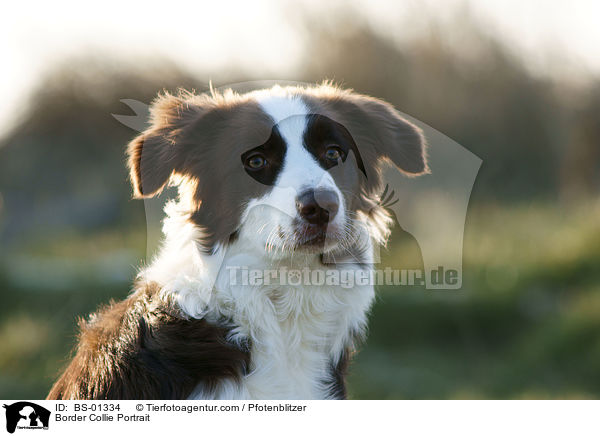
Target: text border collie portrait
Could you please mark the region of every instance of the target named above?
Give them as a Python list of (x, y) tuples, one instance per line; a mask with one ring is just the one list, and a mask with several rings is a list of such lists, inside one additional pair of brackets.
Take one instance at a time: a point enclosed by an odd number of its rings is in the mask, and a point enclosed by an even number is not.
[(199, 94), (182, 90), (174, 94), (162, 93), (152, 102), (150, 126), (127, 146), (128, 165), (135, 199), (156, 197), (166, 186), (175, 186), (179, 195), (166, 204), (161, 247), (154, 259), (138, 273), (129, 298), (104, 306), (79, 323), (79, 338), (72, 359), (49, 393), (48, 399), (346, 399), (345, 375), (351, 357), (365, 338), (369, 311), (375, 296), (373, 283), (349, 287), (326, 283), (283, 284), (276, 280), (254, 284), (231, 280), (230, 270), (241, 267), (259, 270), (306, 269), (311, 271), (356, 273), (372, 269), (374, 248), (387, 242), (392, 220), (380, 198), (386, 195), (381, 173), (383, 165), (392, 165), (409, 178), (429, 173), (424, 132), (384, 101), (327, 83), (313, 86), (279, 86), (243, 93), (228, 90)]

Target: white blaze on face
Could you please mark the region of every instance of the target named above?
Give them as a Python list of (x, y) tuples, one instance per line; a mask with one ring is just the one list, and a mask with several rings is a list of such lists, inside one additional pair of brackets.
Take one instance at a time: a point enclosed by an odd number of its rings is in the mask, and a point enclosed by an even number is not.
[[(272, 189), (263, 197), (251, 200), (248, 205), (242, 221), (241, 235), (253, 240), (263, 248), (268, 244), (279, 248), (295, 231), (295, 222), (301, 221), (296, 206), (296, 197), (307, 190), (331, 190), (337, 194), (340, 207), (334, 219), (328, 224), (328, 234), (342, 230), (346, 219), (345, 205), (343, 196), (329, 172), (322, 168), (314, 157), (304, 146), (304, 135), (307, 125), (307, 116), (310, 112), (300, 97), (286, 95), (257, 94), (257, 99), (262, 108), (274, 121), (286, 145), (284, 162)], [(282, 239), (281, 234), (288, 235)]]

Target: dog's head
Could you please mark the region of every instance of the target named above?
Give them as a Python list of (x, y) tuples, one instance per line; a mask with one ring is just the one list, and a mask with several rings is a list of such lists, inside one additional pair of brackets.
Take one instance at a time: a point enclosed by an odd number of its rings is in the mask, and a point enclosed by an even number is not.
[(278, 87), (240, 95), (230, 91), (208, 95), (179, 94), (159, 96), (151, 108), (151, 127), (130, 143), (128, 149), (130, 173), (135, 197), (142, 198), (156, 196), (169, 182), (179, 186), (180, 202), (186, 209), (187, 219), (201, 230), (203, 248), (210, 251), (238, 240), (245, 240), (248, 246), (277, 257), (299, 253), (325, 253), (345, 245), (349, 247), (355, 236), (358, 222), (371, 224), (384, 234), (389, 219), (377, 202), (381, 190), (381, 164), (386, 161), (411, 176), (428, 171), (422, 132), (385, 102), (327, 85), (313, 87)]

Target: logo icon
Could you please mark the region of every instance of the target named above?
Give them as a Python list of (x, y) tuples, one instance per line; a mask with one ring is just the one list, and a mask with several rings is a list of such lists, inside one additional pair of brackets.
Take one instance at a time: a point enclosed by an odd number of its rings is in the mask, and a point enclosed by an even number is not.
[(31, 402), (22, 401), (8, 405), (4, 405), (6, 417), (6, 428), (9, 433), (14, 433), (16, 428), (23, 429), (48, 429), (49, 421), (51, 412), (43, 407)]

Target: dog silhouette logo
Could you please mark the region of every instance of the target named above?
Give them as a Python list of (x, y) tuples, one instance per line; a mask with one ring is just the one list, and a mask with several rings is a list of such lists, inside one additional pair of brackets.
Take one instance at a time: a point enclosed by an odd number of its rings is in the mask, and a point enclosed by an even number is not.
[(48, 429), (50, 416), (51, 412), (43, 407), (31, 402), (22, 401), (8, 405), (4, 405), (6, 417), (6, 428), (9, 433), (14, 433), (17, 428), (22, 429)]

